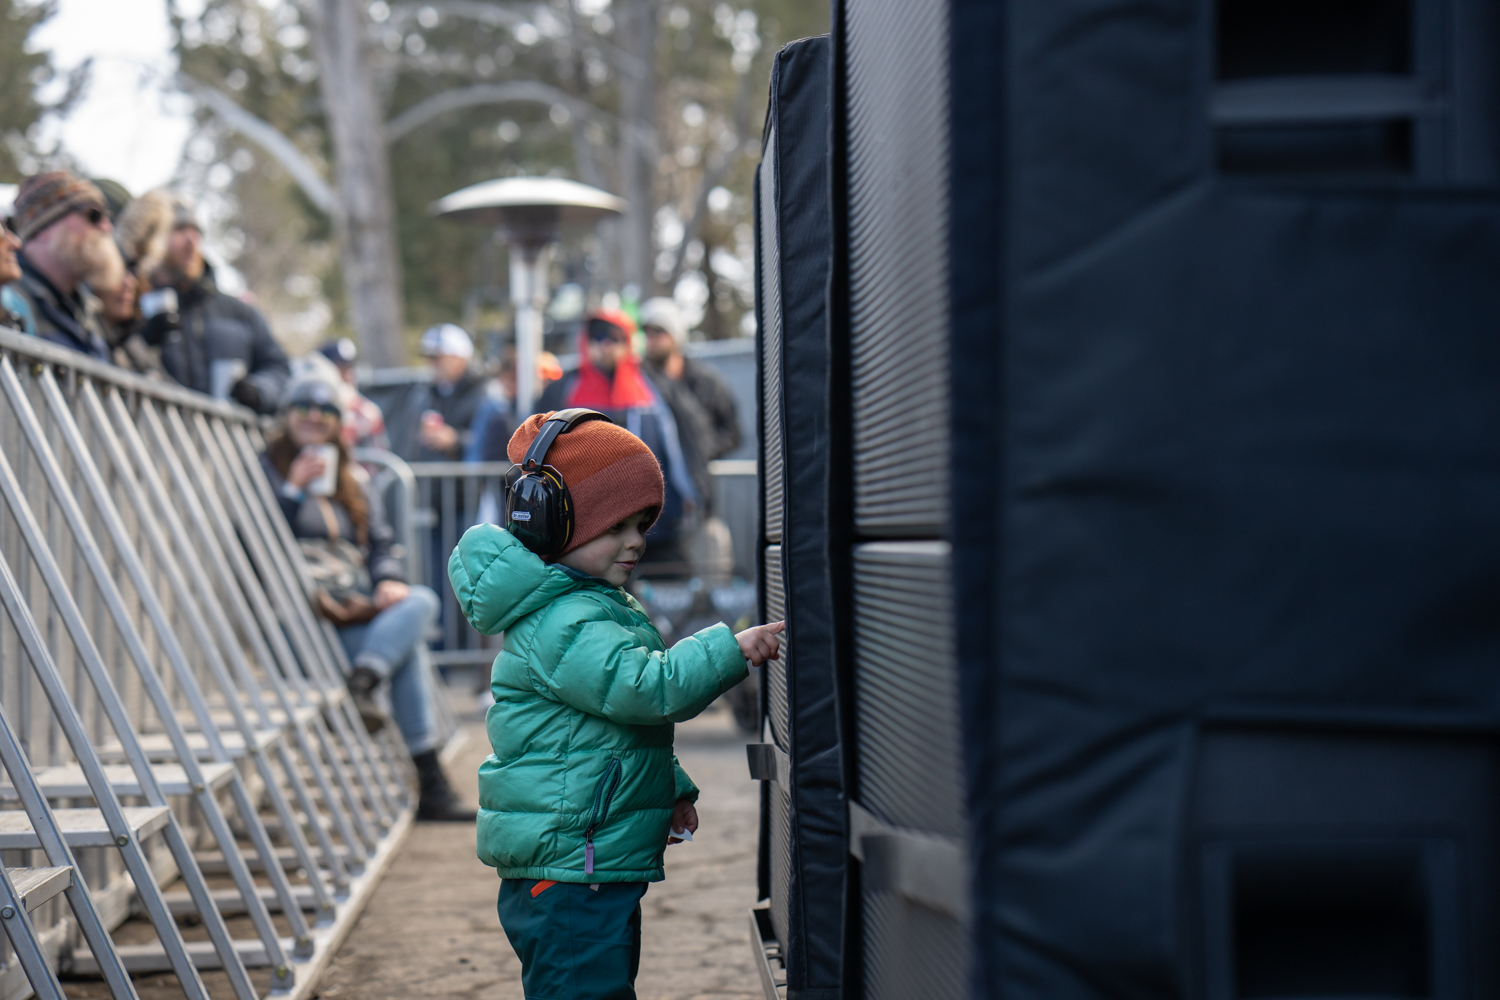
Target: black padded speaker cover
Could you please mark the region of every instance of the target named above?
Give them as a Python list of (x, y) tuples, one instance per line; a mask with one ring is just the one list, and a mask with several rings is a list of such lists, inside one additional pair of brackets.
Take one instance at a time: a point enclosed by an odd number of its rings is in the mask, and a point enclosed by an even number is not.
[[(1369, 5), (1412, 21), (1398, 42), (1421, 50), (1392, 64), (1410, 80), (1356, 80), (1318, 112), (1327, 118), (1384, 89), (1404, 96), (1380, 122), (1244, 125), (1275, 110), (1276, 81), (1216, 80), (1216, 59), (1281, 67), (1235, 46), (1284, 46), (1298, 72), (1349, 33), (1287, 35), (1368, 5), (1181, 0), (840, 0), (835, 120), (833, 338), (850, 337), (852, 399), (832, 420), (853, 422), (855, 455), (832, 473), (849, 481), (861, 539), (899, 554), (941, 537), (951, 544), (952, 647), (959, 685), (963, 811), (972, 877), (972, 995), (993, 998), (1420, 996), (1456, 1000), (1500, 992), (1500, 818), (1500, 184), (1493, 96), (1500, 43), (1490, 6), (1473, 0)], [(883, 995), (953, 997), (964, 979), (918, 974), (867, 955)], [(863, 915), (878, 939), (920, 941), (923, 955), (959, 955), (938, 942), (958, 926), (920, 925), (873, 907)], [(1214, 34), (1220, 14), (1282, 8), (1322, 12), (1228, 41)], [(865, 736), (902, 763), (937, 759), (930, 733), (855, 729), (852, 754)], [(942, 301), (905, 324), (884, 319), (937, 288)], [(865, 614), (854, 642), (879, 642), (877, 617)], [(942, 211), (900, 215), (936, 189)], [(891, 196), (933, 161), (942, 175)], [(1297, 93), (1331, 95), (1303, 74)], [(944, 101), (895, 115), (940, 90)], [(923, 221), (938, 223), (937, 243), (921, 238)], [(924, 45), (935, 18), (943, 45)], [(934, 427), (934, 393), (948, 402)]]
[[(1493, 174), (1458, 187), (1425, 183), (1420, 177), (1246, 176), (1220, 169), (1207, 89), (1213, 64), (1212, 4), (1181, 0), (1151, 3), (952, 0), (951, 308), (954, 565), (981, 997), (1493, 996), (1496, 992), (1495, 743), (1500, 727), (1500, 189)], [(1494, 32), (1465, 44), (1483, 46), (1479, 75), (1495, 76)], [(1419, 13), (1465, 7), (1414, 2)]]
[(781, 939), (790, 998), (829, 1000), (838, 996), (846, 850), (838, 728), (835, 716), (831, 581), (828, 566), (828, 350), (825, 323), (825, 289), (829, 248), (827, 155), (829, 39), (822, 36), (791, 43), (777, 55), (773, 69), (758, 197), (761, 276), (759, 281), (764, 419), (763, 475), (768, 506), (765, 521), (768, 546), (764, 551), (768, 614), (773, 594), (784, 602), (787, 626), (785, 659), (765, 672), (772, 736), (790, 760), (791, 775), (778, 775), (777, 788), (770, 793), (766, 856), (773, 925)]

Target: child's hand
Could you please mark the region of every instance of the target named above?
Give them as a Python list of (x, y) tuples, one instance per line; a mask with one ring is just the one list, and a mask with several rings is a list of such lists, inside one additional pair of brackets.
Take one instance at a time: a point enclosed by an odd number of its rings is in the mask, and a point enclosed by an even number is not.
[(759, 666), (765, 661), (779, 659), (780, 640), (776, 637), (785, 630), (785, 621), (751, 627), (737, 634), (736, 638), (743, 656), (754, 666)]
[[(671, 820), (671, 830), (675, 832), (686, 831), (693, 833), (697, 831), (699, 823), (694, 803), (686, 798), (676, 801)], [(669, 835), (667, 843), (669, 846), (683, 842), (682, 838)]]

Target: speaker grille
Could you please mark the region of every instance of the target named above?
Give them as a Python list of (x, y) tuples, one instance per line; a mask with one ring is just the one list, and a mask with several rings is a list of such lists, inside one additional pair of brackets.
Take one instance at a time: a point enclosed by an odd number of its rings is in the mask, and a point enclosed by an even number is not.
[[(784, 634), (780, 659), (768, 662), (766, 671), (768, 703), (773, 739), (784, 750), (789, 749), (789, 706), (788, 675), (791, 653), (790, 638)], [(786, 612), (781, 547), (774, 545), (767, 548), (764, 561), (765, 567), (766, 608), (769, 621), (784, 620)]]
[(941, 534), (947, 519), (948, 467), (948, 13), (945, 0), (868, 0), (847, 6), (848, 91), (847, 152), (850, 323), (852, 336), (855, 514), (860, 533), (880, 537), (931, 537)]
[(858, 753), (859, 800), (862, 805), (892, 825), (963, 838), (964, 828), (949, 551), (947, 542), (883, 542), (858, 546), (855, 550), (855, 697), (859, 736)]
[(763, 479), (766, 540), (779, 543), (782, 533), (784, 482), (784, 460), (782, 436), (782, 310), (779, 277), (779, 225), (775, 184), (777, 137), (774, 128), (768, 132), (760, 175), (760, 216), (762, 317), (765, 325), (761, 340), (763, 381), (762, 415), (765, 464)]
[(971, 962), (969, 936), (961, 924), (953, 918), (912, 903), (893, 892), (866, 890), (862, 894), (866, 977), (865, 994), (868, 1000), (960, 1000), (969, 996), (967, 980)]
[(773, 926), (778, 940), (785, 949), (788, 939), (788, 901), (791, 866), (790, 797), (780, 780), (771, 784), (770, 803), (771, 848), (770, 853), (771, 884), (770, 911)]

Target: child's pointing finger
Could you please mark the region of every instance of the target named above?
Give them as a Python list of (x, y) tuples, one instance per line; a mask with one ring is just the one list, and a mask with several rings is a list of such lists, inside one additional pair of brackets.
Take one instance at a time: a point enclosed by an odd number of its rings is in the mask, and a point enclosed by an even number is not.
[(735, 636), (742, 654), (753, 666), (758, 666), (767, 660), (779, 658), (779, 642), (775, 635), (784, 629), (784, 621), (765, 625), (755, 626), (739, 633)]

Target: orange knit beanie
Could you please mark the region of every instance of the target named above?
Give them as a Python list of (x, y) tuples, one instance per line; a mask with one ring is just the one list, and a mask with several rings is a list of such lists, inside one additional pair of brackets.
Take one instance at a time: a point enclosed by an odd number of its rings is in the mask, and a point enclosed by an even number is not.
[[(544, 463), (557, 469), (568, 489), (574, 509), (574, 531), (564, 554), (594, 539), (626, 517), (644, 509), (650, 509), (642, 531), (650, 527), (660, 513), (665, 500), (664, 479), (657, 459), (639, 438), (612, 422), (595, 419), (575, 425), (573, 429), (556, 437), (550, 448)], [(508, 456), (519, 465), (551, 412), (532, 415), (519, 427), (508, 443)]]

